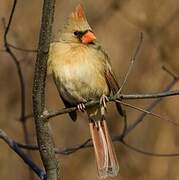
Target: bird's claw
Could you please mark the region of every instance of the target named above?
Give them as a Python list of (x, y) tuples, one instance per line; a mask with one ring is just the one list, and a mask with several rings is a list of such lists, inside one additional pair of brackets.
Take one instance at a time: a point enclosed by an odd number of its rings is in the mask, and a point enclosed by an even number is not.
[(107, 96), (106, 95), (102, 95), (100, 99), (101, 111), (101, 115), (104, 116), (105, 112), (107, 109), (106, 101), (107, 103), (109, 100)]
[(104, 107), (106, 110), (107, 107), (106, 102), (110, 101), (109, 100), (107, 96), (106, 95), (102, 95), (100, 99), (100, 105)]
[(81, 103), (77, 105), (77, 109), (82, 112), (85, 112), (86, 108), (84, 104), (85, 103)]

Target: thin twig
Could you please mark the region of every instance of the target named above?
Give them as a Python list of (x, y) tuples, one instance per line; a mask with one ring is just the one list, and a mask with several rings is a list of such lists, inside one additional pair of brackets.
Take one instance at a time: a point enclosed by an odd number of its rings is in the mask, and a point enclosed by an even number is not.
[(128, 103), (117, 100), (115, 101), (123, 105), (131, 108), (142, 112), (146, 114), (147, 115), (151, 115), (159, 119), (164, 120), (170, 123), (171, 123), (176, 126), (179, 126), (179, 124), (176, 122), (172, 120), (167, 119), (159, 115), (147, 110), (145, 110), (136, 106), (132, 105)]
[(163, 65), (162, 64), (162, 69), (170, 75), (173, 79), (177, 79), (177, 75), (172, 72), (172, 71), (167, 68), (169, 67), (167, 67)]
[(93, 146), (91, 142), (91, 139), (86, 139), (88, 140), (84, 141), (84, 143), (77, 145), (74, 146), (70, 148), (66, 148), (62, 150), (57, 149), (54, 151), (58, 154), (64, 155), (68, 155), (73, 153), (83, 148), (92, 147)]
[(120, 88), (117, 93), (118, 94), (120, 94), (126, 83), (131, 72), (135, 61), (138, 53), (139, 53), (143, 40), (143, 34), (141, 31), (140, 36), (139, 42), (137, 46), (134, 54), (131, 59), (128, 69), (122, 84)]

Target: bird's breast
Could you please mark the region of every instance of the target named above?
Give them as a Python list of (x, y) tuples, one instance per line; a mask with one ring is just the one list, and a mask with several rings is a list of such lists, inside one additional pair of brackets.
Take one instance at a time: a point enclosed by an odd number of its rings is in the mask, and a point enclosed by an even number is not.
[(75, 99), (75, 101), (81, 98), (87, 100), (95, 99), (99, 98), (102, 94), (104, 94), (108, 95), (109, 91), (108, 88), (104, 74), (104, 64), (100, 61), (99, 57), (95, 55), (93, 51), (91, 52), (86, 49), (78, 49), (78, 51), (77, 52), (73, 51), (61, 55), (56, 61), (52, 61), (52, 65), (54, 63), (52, 70), (53, 70), (59, 91), (66, 99), (70, 97), (70, 96)]

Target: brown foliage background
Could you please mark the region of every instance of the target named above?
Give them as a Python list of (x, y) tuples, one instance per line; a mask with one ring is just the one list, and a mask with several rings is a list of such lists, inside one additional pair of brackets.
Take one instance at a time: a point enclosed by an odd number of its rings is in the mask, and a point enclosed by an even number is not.
[[(112, 65), (118, 79), (119, 83), (121, 83), (139, 38), (139, 32), (144, 31), (144, 42), (137, 61), (127, 84), (123, 90), (124, 93), (142, 93), (159, 92), (169, 83), (172, 78), (161, 69), (161, 65), (165, 64), (173, 71), (179, 75), (179, 20), (179, 0), (137, 0), (139, 1), (131, 0), (110, 1), (100, 0), (83, 0), (89, 22), (94, 30), (98, 39), (104, 47), (111, 58)], [(143, 179), (147, 180), (153, 179), (157, 180), (178, 179), (179, 175), (178, 167), (179, 163), (179, 157), (170, 157), (163, 158), (147, 156), (132, 151), (119, 144), (115, 144), (120, 166), (120, 175), (116, 179), (134, 179), (139, 180)], [(0, 94), (0, 127), (4, 130), (17, 141), (24, 142), (21, 122), (18, 120), (20, 104), (19, 85), (18, 78), (15, 67), (9, 55), (4, 52), (0, 52), (0, 85), (1, 89)], [(179, 152), (179, 144), (177, 140), (177, 127), (148, 115), (145, 121), (140, 125), (126, 138), (128, 142), (136, 147), (152, 152), (164, 153)], [(27, 1), (19, 0), (17, 6), (8, 38), (10, 42), (17, 46), (25, 48), (36, 48), (38, 39), (41, 15), (42, 1)], [(59, 155), (61, 174), (62, 179), (69, 180), (97, 180), (97, 175), (93, 151), (90, 147), (90, 149), (81, 150), (68, 156)], [(80, 114), (77, 123), (70, 121), (67, 115), (59, 116), (50, 121), (56, 146), (60, 148), (68, 147), (71, 145), (82, 142), (89, 137), (88, 121), (85, 115)], [(28, 168), (18, 156), (13, 152), (9, 148), (4, 142), (0, 141), (0, 179), (29, 179), (28, 174)], [(26, 85), (26, 93), (27, 103), (26, 114), (32, 114), (32, 103), (31, 96), (35, 57), (35, 53), (27, 53), (13, 50), (18, 55), (22, 67)], [(65, 21), (68, 15), (74, 8), (78, 4), (78, 0), (57, 0), (54, 26), (53, 30), (55, 34)], [(178, 97), (165, 98), (154, 110), (163, 116), (177, 121), (179, 113), (178, 111), (179, 101)], [(63, 106), (51, 77), (47, 77), (46, 100), (47, 108), (53, 109)], [(112, 135), (121, 132), (122, 122), (112, 104), (108, 106), (108, 123)], [(7, 22), (13, 1), (7, 0), (1, 0), (0, 5), (0, 18), (5, 17)], [(32, 144), (36, 143), (36, 138), (33, 118), (27, 120), (30, 142)], [(126, 109), (129, 123), (136, 119), (139, 113), (134, 110)], [(130, 101), (130, 103), (142, 107), (146, 107), (151, 101), (147, 100)], [(3, 37), (4, 29), (1, 23), (0, 30), (0, 49), (3, 49)], [(41, 164), (38, 152), (31, 152), (33, 160)], [(179, 89), (179, 83), (177, 83), (173, 89)], [(37, 179), (35, 175), (33, 179)]]

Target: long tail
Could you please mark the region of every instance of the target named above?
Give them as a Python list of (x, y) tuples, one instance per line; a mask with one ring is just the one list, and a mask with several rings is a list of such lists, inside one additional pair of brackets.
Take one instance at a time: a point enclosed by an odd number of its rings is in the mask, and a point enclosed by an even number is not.
[(92, 122), (89, 123), (92, 140), (94, 147), (97, 165), (98, 170), (99, 178), (103, 179), (109, 176), (117, 176), (119, 169), (119, 167), (115, 151), (109, 133), (105, 119), (100, 121)]

